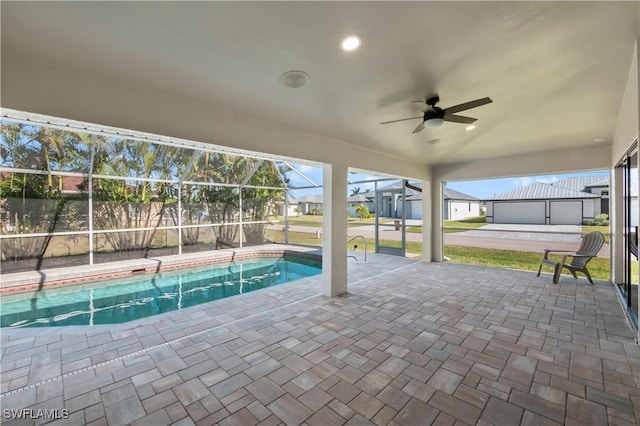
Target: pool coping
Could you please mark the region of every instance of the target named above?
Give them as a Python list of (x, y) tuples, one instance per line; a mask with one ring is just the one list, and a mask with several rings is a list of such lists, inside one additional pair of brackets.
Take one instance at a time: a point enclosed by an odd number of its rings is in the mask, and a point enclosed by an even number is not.
[(321, 251), (318, 247), (281, 244), (268, 244), (268, 245), (216, 250), (194, 253), (118, 261), (108, 263), (14, 273), (1, 275), (0, 295), (12, 294), (35, 291), (45, 288), (78, 284), (93, 281), (126, 277), (139, 274), (155, 273), (169, 270), (255, 258), (292, 256), (314, 260), (321, 260)]

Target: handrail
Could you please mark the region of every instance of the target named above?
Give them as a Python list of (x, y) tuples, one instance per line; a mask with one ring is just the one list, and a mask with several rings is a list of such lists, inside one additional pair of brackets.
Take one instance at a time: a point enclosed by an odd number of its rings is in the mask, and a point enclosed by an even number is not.
[[(352, 241), (357, 238), (362, 238), (364, 245), (364, 262), (366, 263), (367, 250), (367, 246), (366, 239), (363, 235), (356, 235), (349, 239), (347, 242), (348, 243)], [(349, 256), (347, 257), (353, 257), (357, 262), (357, 258), (354, 256)]]

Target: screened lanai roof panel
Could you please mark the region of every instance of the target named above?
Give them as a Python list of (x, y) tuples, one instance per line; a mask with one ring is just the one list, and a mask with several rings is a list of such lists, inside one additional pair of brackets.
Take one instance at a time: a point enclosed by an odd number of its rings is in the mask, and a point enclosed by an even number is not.
[(285, 180), (287, 187), (291, 189), (302, 188), (308, 188), (321, 187), (323, 178), (323, 169), (319, 166), (296, 164), (289, 162), (277, 162), (278, 166), (281, 173)]
[[(45, 173), (52, 171), (65, 175), (88, 175), (92, 173), (96, 178), (109, 177), (120, 180), (152, 181), (198, 183), (228, 186), (261, 186), (260, 181), (269, 181), (269, 188), (316, 188), (322, 186), (322, 166), (315, 162), (250, 152), (209, 144), (86, 123), (12, 110), (4, 108), (1, 112), (3, 119), (3, 144), (0, 153), (0, 167), (39, 171)], [(35, 145), (31, 147), (23, 141), (24, 135), (12, 139), (8, 137), (9, 124), (31, 130), (36, 129), (58, 134), (67, 139), (64, 148), (52, 153), (43, 148), (40, 136), (36, 138)], [(40, 158), (46, 158), (48, 163), (44, 166)], [(276, 171), (273, 175), (265, 172)], [(280, 179), (276, 183), (275, 174)]]
[(89, 173), (90, 161), (90, 148), (93, 138), (84, 133), (10, 121), (11, 120), (2, 120), (1, 133), (0, 166), (11, 168), (65, 172)]
[(250, 174), (246, 176), (243, 182), (240, 182), (244, 185), (278, 188), (287, 188), (287, 182), (286, 177), (282, 174), (282, 170), (275, 162), (267, 160), (261, 161), (260, 161), (254, 165), (254, 168)]
[(217, 152), (207, 152), (201, 153), (186, 172), (184, 180), (188, 181), (236, 185), (241, 183), (252, 171), (255, 165), (259, 160), (255, 158)]

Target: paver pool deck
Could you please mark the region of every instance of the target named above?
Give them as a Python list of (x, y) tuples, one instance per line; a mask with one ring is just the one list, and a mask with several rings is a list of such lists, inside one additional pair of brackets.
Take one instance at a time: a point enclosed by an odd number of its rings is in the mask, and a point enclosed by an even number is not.
[[(634, 425), (640, 423), (640, 351), (610, 283), (599, 281), (592, 287), (583, 279), (564, 277), (554, 285), (549, 273), (537, 278), (534, 273), (445, 263), (427, 263), (385, 255), (370, 255), (368, 263), (349, 261), (349, 293), (332, 299), (321, 295), (322, 277), (314, 277), (125, 324), (106, 326), (1, 330), (2, 409), (68, 409), (69, 417), (52, 424), (229, 425), (339, 425), (346, 424), (409, 425), (441, 424), (516, 425), (553, 424)], [(43, 424), (44, 419), (23, 421), (3, 419), (3, 424)]]

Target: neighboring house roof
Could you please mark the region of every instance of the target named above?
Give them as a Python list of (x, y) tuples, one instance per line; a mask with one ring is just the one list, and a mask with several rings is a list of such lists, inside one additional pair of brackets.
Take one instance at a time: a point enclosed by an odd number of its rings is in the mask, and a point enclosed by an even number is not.
[(397, 181), (394, 181), (396, 182), (387, 185), (378, 187), (377, 189), (378, 191), (388, 189), (398, 189), (402, 187), (402, 183)]
[(300, 204), (301, 203), (323, 204), (323, 195), (321, 194), (308, 194), (294, 199)]
[[(54, 176), (55, 182), (54, 184), (57, 189), (59, 180), (63, 181), (62, 182), (62, 194), (79, 194), (87, 191), (88, 178), (83, 176)], [(0, 176), (3, 180), (11, 178), (12, 172), (4, 172), (0, 172)]]
[(609, 181), (608, 176), (607, 178), (600, 181), (595, 182), (587, 185), (584, 186), (586, 187), (608, 187), (609, 185)]
[(350, 203), (358, 203), (356, 202), (364, 203), (372, 201), (373, 195), (372, 193), (359, 193), (348, 197), (347, 201)]
[(453, 200), (474, 201), (481, 201), (477, 198), (469, 195), (455, 190), (444, 187), (444, 199), (447, 200)]
[(573, 190), (558, 186), (559, 181), (554, 184), (549, 184), (538, 182), (496, 195), (487, 199), (488, 201), (503, 200), (525, 200), (548, 199), (573, 199), (596, 198), (600, 196), (578, 190)]
[(69, 176), (61, 176), (62, 182), (62, 189), (63, 193), (78, 193), (85, 192), (88, 181), (88, 178), (83, 177)]
[[(286, 202), (286, 204), (288, 204), (290, 206), (299, 204), (296, 198), (291, 197), (290, 196)], [(282, 200), (278, 200), (274, 203), (284, 205), (286, 201)]]
[(593, 176), (578, 176), (563, 179), (549, 184), (538, 182), (493, 196), (487, 199), (488, 201), (501, 200), (524, 200), (547, 199), (571, 199), (598, 198), (601, 196), (586, 191), (593, 187), (607, 187), (609, 184), (609, 176), (595, 175)]
[[(477, 198), (467, 194), (451, 189), (445, 187), (443, 191), (443, 196), (444, 200), (453, 200), (470, 201), (474, 201), (478, 202), (481, 201)], [(407, 187), (406, 198), (409, 201), (417, 201), (422, 200), (422, 192), (415, 191)], [(412, 183), (412, 185), (421, 188), (421, 183)]]
[[(382, 187), (380, 187), (376, 190), (379, 192), (383, 192), (391, 190), (400, 191), (402, 188), (403, 182), (397, 181), (393, 183)], [(406, 188), (405, 193), (407, 197), (417, 194), (421, 193), (410, 188)], [(414, 186), (421, 187), (421, 182), (409, 182)]]
[(586, 187), (595, 186), (609, 186), (609, 180), (608, 176), (597, 175), (595, 176), (581, 176), (566, 178), (552, 183), (551, 185), (575, 191), (584, 191)]
[[(443, 193), (445, 200), (453, 200), (476, 201), (480, 201), (479, 199), (470, 195), (459, 192), (445, 187)], [(410, 201), (415, 201), (422, 200), (422, 192), (416, 191), (410, 188), (406, 188), (406, 199)], [(402, 188), (402, 182), (395, 182), (395, 183), (379, 188), (378, 191), (393, 190), (398, 190)], [(410, 182), (413, 186), (421, 188), (423, 184), (420, 182)]]

